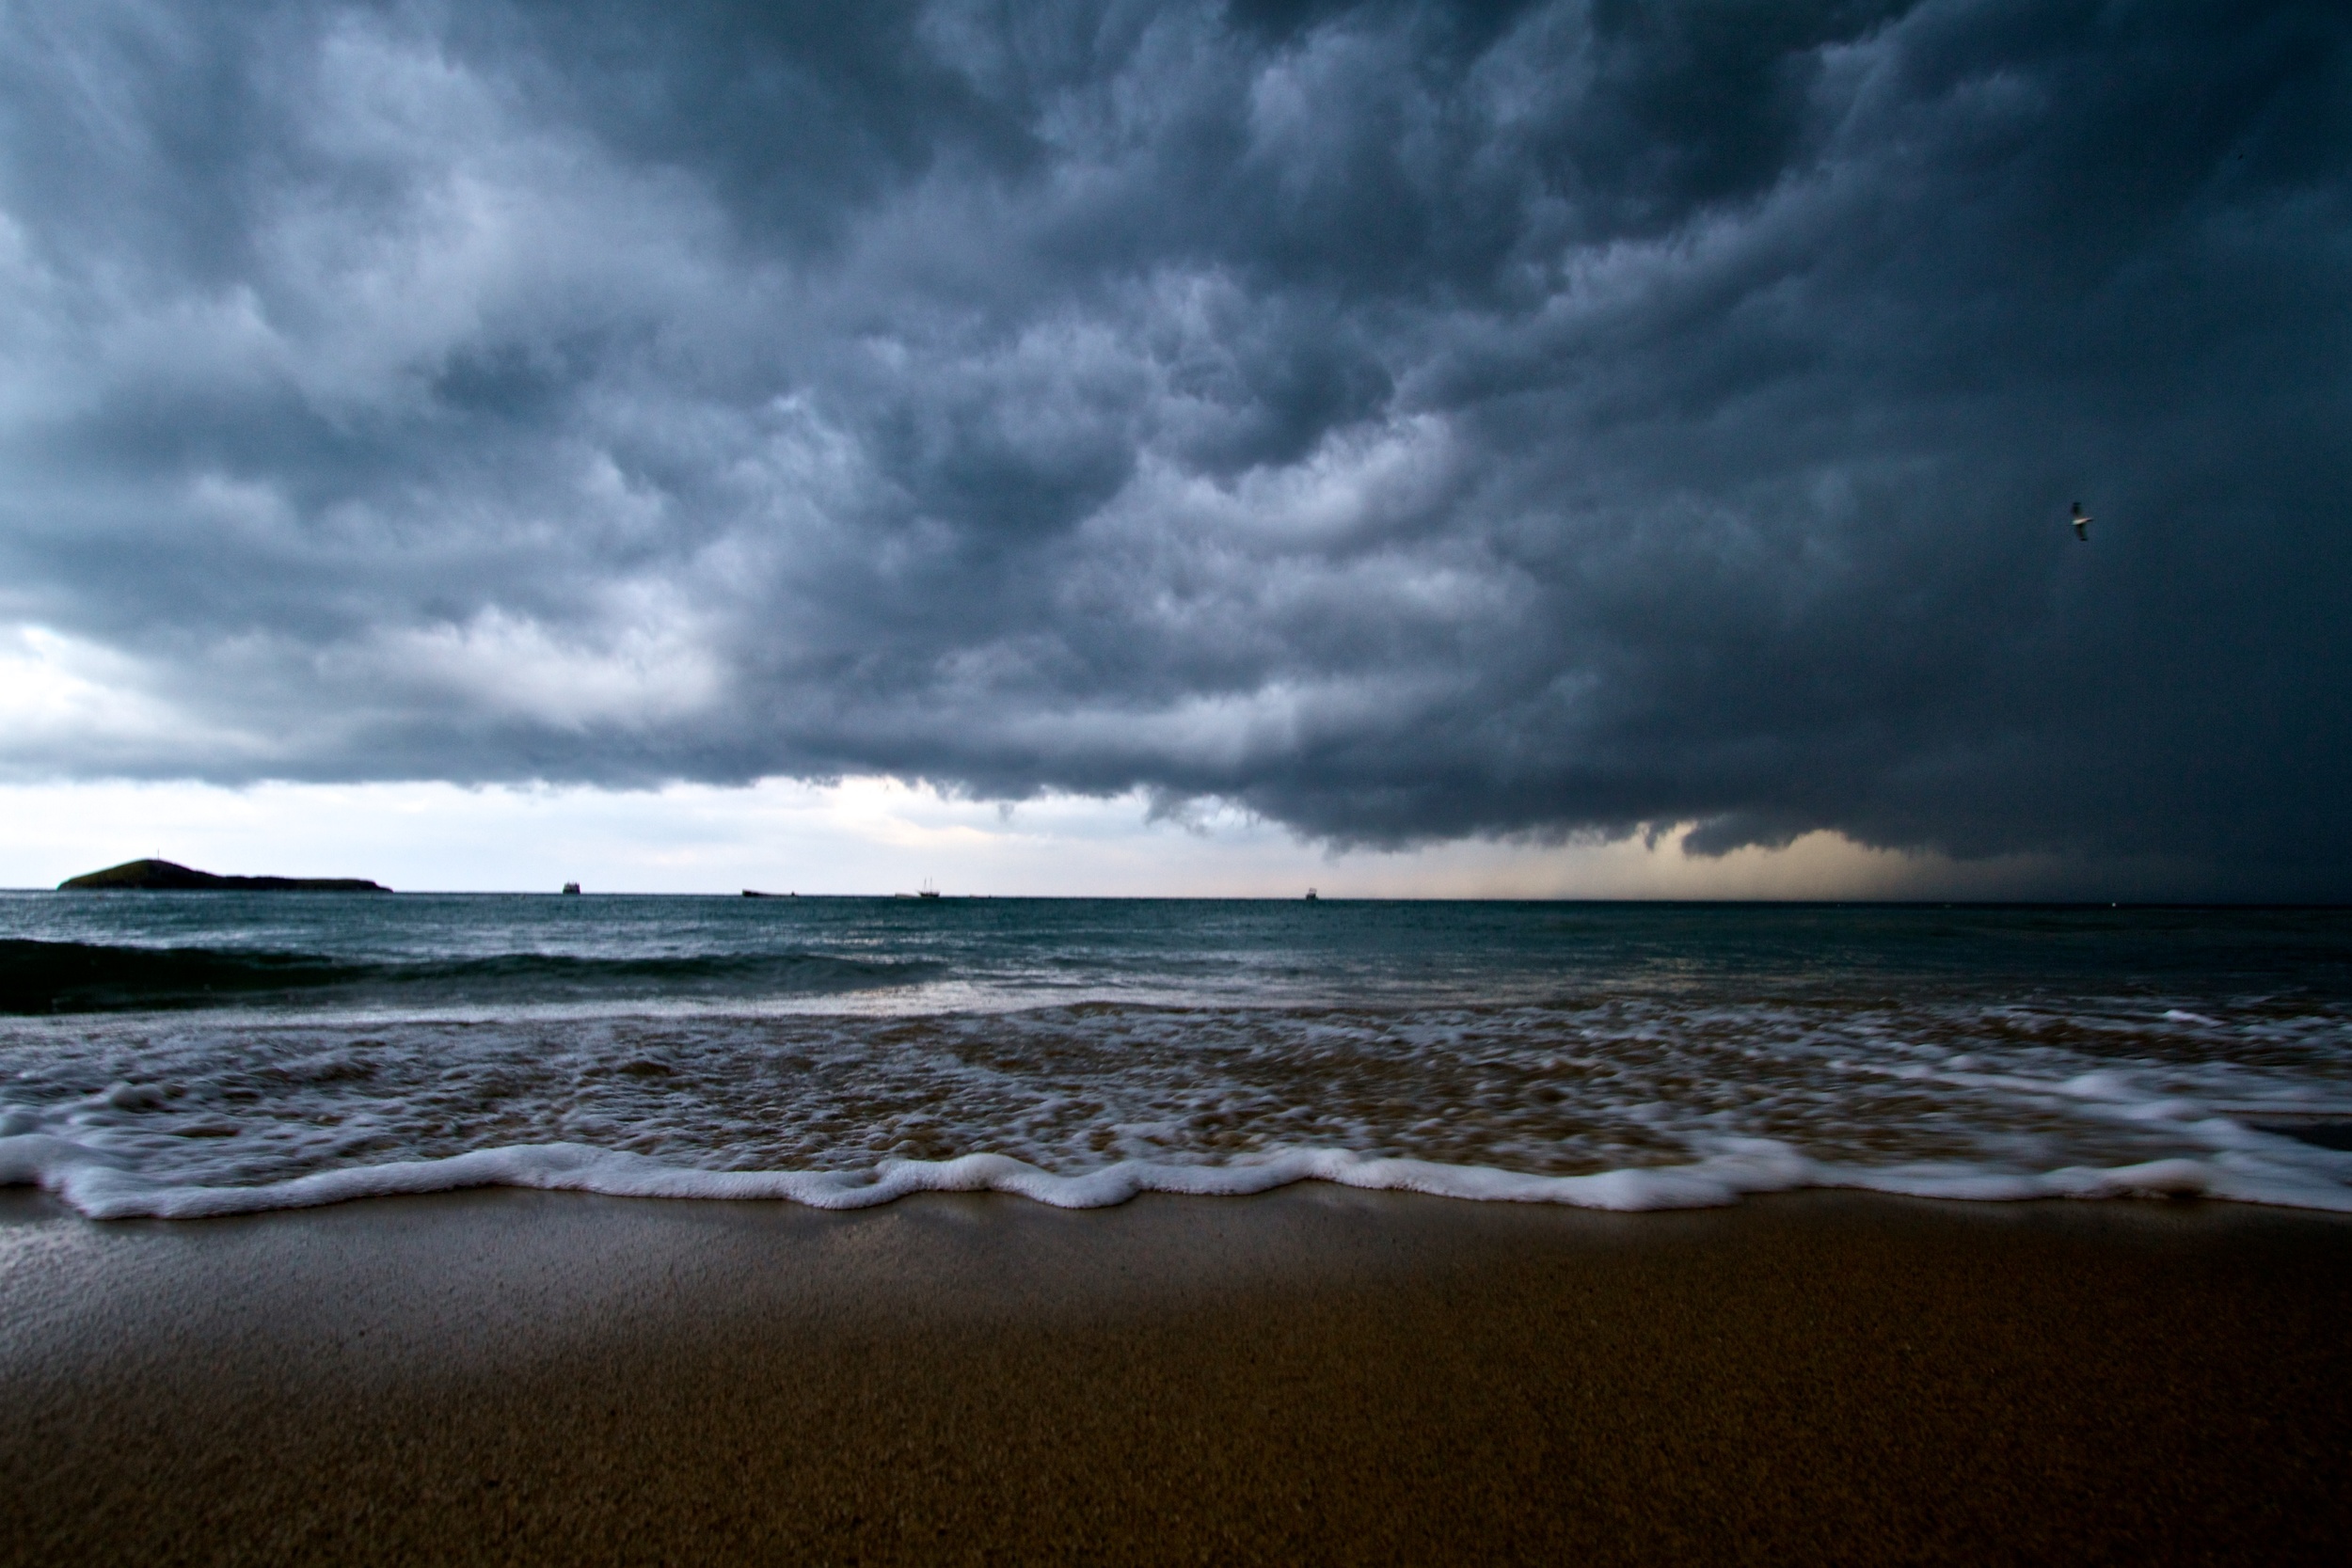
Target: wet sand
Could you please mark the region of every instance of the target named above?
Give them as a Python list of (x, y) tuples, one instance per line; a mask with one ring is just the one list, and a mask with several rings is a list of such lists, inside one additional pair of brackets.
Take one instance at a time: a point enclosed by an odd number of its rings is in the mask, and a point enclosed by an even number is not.
[(916, 1198), (861, 1214), (490, 1191), (213, 1222), (93, 1225), (22, 1192), (0, 1200), (0, 1560), (1041, 1561), (2352, 1561), (2352, 1221), (2201, 1204), (1952, 1205), (1809, 1193), (1709, 1212), (1618, 1216), (1303, 1187), (1243, 1200), (1146, 1197), (1117, 1210), (1068, 1214), (1000, 1196)]

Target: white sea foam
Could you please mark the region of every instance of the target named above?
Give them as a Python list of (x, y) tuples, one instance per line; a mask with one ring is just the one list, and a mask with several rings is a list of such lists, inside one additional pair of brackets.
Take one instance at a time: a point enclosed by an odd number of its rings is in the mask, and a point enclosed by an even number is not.
[(1115, 1206), (1144, 1193), (1240, 1197), (1307, 1180), (1477, 1201), (1545, 1203), (1625, 1212), (1721, 1206), (1746, 1196), (1819, 1186), (1963, 1201), (2189, 1196), (2352, 1213), (2352, 1186), (2280, 1160), (2174, 1158), (2126, 1166), (2004, 1174), (1951, 1165), (1866, 1167), (1817, 1161), (1769, 1140), (1744, 1140), (1711, 1158), (1681, 1165), (1550, 1176), (1320, 1148), (1288, 1150), (1224, 1164), (1171, 1164), (1130, 1160), (1076, 1175), (1055, 1174), (1004, 1155), (978, 1153), (946, 1161), (888, 1161), (867, 1172), (707, 1171), (675, 1167), (638, 1155), (564, 1143), (487, 1148), (439, 1159), (348, 1167), (257, 1186), (174, 1186), (148, 1179), (107, 1153), (45, 1134), (0, 1138), (0, 1184), (38, 1184), (93, 1219), (200, 1218), (326, 1205), (363, 1198), (499, 1186), (649, 1198), (787, 1201), (824, 1210), (866, 1209), (918, 1193), (1002, 1193), (1069, 1210)]

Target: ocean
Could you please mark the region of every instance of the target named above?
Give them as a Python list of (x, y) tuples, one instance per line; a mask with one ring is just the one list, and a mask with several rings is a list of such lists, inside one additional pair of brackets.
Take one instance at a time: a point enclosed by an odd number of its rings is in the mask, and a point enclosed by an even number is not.
[(1114, 1204), (1143, 1191), (1242, 1195), (1308, 1179), (1457, 1196), (1636, 1210), (1726, 1203), (1747, 1194), (1821, 1185), (1966, 1199), (2192, 1196), (2352, 1212), (2352, 911), (1849, 905), (235, 894), (0, 894), (0, 1184), (38, 1184), (90, 1217), (192, 1217), (495, 1183), (679, 1198), (777, 1198), (843, 1209), (923, 1191), (994, 1189), (1069, 1208)]

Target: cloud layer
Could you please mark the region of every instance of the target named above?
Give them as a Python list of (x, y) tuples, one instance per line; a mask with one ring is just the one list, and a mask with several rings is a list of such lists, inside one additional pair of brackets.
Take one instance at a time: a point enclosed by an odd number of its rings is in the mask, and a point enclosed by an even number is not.
[[(1872, 846), (2171, 867), (2181, 893), (2352, 895), (2352, 28), (2338, 7), (2158, 4), (959, 5), (501, 4), (194, 8), (79, 0), (0, 11), (0, 763), (15, 775), (644, 784), (888, 772), (989, 798), (1063, 792), (1223, 800), (1341, 845), (1696, 823), (1703, 852), (1833, 830)], [(2064, 524), (2074, 499), (2098, 515), (2087, 546)]]

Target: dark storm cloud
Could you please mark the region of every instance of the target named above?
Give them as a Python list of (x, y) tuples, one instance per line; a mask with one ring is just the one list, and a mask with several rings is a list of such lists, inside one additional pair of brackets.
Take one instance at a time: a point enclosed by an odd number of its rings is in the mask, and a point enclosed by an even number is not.
[[(1340, 844), (1697, 822), (1705, 851), (1835, 829), (1874, 845), (2062, 857), (2086, 889), (2131, 865), (2172, 891), (2337, 895), (2352, 891), (2352, 838), (2336, 811), (2352, 754), (2352, 68), (2340, 7), (2046, 4), (960, 6), (571, 5), (174, 8), (79, 2), (0, 13), (0, 608), (5, 760), (20, 774), (647, 782), (890, 770), (991, 796), (1050, 788), (1229, 799)], [(2062, 521), (2076, 498), (2100, 518), (2084, 546)]]

